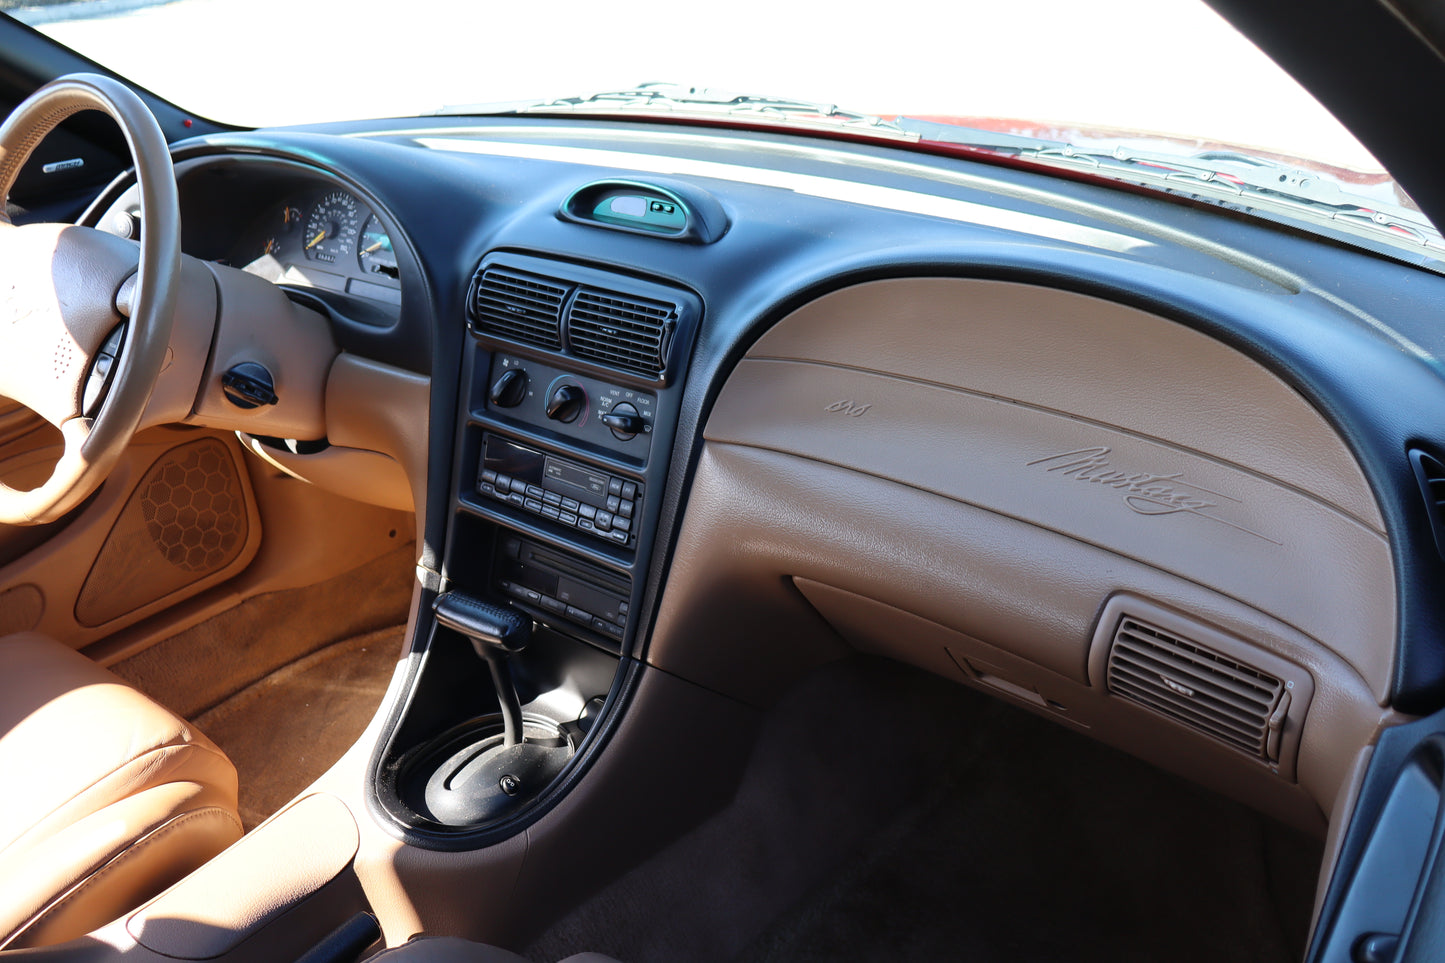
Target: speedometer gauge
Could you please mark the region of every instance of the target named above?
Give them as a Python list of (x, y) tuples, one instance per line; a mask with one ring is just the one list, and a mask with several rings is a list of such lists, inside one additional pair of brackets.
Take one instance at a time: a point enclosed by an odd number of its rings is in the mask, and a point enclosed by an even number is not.
[(367, 221), (360, 233), (358, 244), (358, 261), (362, 270), (370, 275), (381, 275), (395, 280), (398, 276), (397, 262), (390, 237), (377, 216), (373, 214)]
[(303, 234), (304, 251), (308, 259), (335, 264), (340, 257), (348, 256), (352, 253), (359, 226), (359, 212), (357, 199), (346, 191), (335, 191), (322, 198), (316, 205), (307, 221)]

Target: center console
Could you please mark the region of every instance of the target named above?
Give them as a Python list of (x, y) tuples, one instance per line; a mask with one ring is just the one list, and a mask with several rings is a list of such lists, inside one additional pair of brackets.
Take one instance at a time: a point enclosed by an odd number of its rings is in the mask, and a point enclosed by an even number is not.
[(399, 823), (441, 848), (453, 848), (501, 829), (549, 796), (585, 743), (636, 643), (639, 610), (681, 403), (682, 379), (704, 306), (695, 294), (679, 285), (506, 251), (485, 257), (469, 288), (449, 527), (443, 559), (443, 584), (412, 699), (384, 751), (379, 801)]

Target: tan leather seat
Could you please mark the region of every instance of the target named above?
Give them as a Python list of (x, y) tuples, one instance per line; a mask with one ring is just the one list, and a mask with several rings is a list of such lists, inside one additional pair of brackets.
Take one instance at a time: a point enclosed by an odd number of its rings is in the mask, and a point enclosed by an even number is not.
[(236, 771), (224, 754), (199, 732), (88, 659), (48, 637), (28, 633), (0, 638), (0, 883), (0, 949), (68, 941), (122, 915), (210, 859), (240, 837)]

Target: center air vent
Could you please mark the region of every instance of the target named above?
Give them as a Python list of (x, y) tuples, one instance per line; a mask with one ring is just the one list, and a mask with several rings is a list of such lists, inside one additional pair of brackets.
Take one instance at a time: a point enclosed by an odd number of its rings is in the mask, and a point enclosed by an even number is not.
[(522, 342), (664, 386), (670, 383), (677, 365), (671, 362), (672, 355), (686, 351), (704, 309), (695, 294), (678, 286), (620, 274), (590, 266), (552, 260), (506, 251), (485, 258), (473, 279), (467, 301), (474, 332)]
[(667, 343), (677, 316), (677, 306), (673, 304), (619, 295), (583, 287), (577, 295), (568, 316), (568, 334), (573, 354), (598, 362), (651, 376), (659, 375), (666, 367)]
[(548, 348), (561, 348), (561, 312), (570, 288), (561, 282), (496, 267), (489, 267), (483, 271), (475, 284), (471, 307), (472, 316), (480, 329)]

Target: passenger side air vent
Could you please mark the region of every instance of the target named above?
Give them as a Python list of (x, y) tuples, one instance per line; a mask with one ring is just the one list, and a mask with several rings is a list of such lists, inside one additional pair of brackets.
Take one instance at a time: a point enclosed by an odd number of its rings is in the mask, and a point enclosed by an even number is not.
[(1288, 695), (1280, 680), (1149, 625), (1126, 618), (1120, 624), (1110, 653), (1107, 682), (1109, 691), (1142, 704), (1249, 753), (1266, 758), (1278, 758), (1278, 730), (1288, 709)]
[(480, 329), (514, 339), (554, 349), (561, 347), (561, 312), (570, 288), (559, 282), (521, 272), (490, 266), (482, 271), (475, 282), (470, 308), (473, 319)]
[(578, 356), (649, 376), (657, 376), (666, 369), (668, 342), (678, 314), (677, 305), (583, 287), (578, 293), (569, 314), (568, 333), (572, 352)]
[(1110, 694), (1161, 715), (1292, 776), (1294, 757), (1314, 686), (1307, 671), (1251, 643), (1138, 597), (1120, 594), (1108, 601), (1090, 657), (1090, 677)]
[(1411, 449), (1408, 454), (1425, 502), (1432, 531), (1439, 554), (1445, 559), (1445, 464), (1420, 449)]

